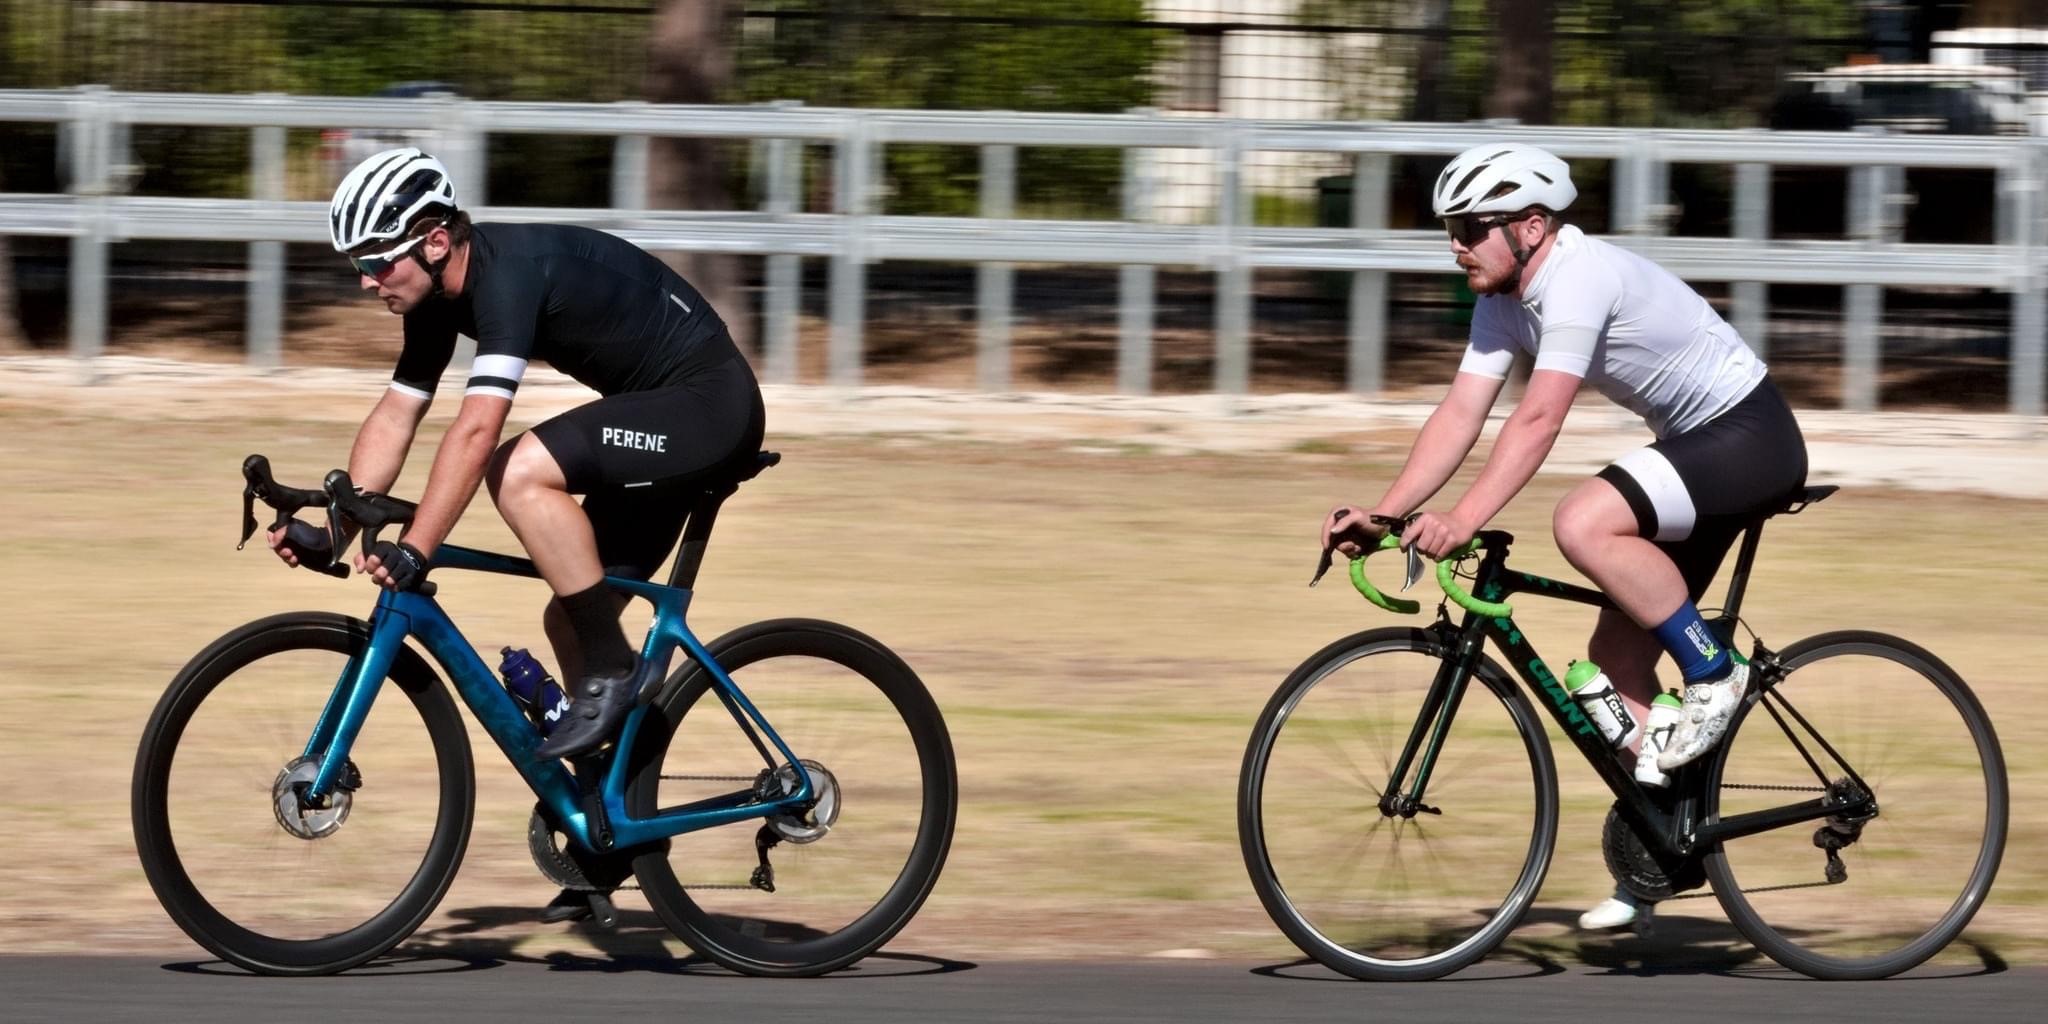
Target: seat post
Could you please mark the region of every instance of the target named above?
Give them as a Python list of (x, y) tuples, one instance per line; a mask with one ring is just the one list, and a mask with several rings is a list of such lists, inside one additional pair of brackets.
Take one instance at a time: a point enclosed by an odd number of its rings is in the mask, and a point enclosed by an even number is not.
[(700, 492), (686, 516), (682, 537), (668, 585), (680, 589), (692, 589), (699, 572), (711, 530), (723, 501), (735, 491), (736, 487), (729, 485), (719, 489)]
[[(1730, 584), (1728, 596), (1724, 604), (1723, 617), (1732, 623), (1738, 616), (1752, 566), (1760, 541), (1760, 536), (1765, 520), (1759, 519), (1746, 528)], [(1723, 637), (1731, 643), (1732, 638)]]

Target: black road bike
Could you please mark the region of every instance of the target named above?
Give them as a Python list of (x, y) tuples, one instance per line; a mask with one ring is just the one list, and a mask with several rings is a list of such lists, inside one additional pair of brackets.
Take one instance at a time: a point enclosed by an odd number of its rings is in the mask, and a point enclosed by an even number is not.
[[(1936, 656), (1903, 639), (1868, 631), (1828, 632), (1773, 650), (1738, 616), (1766, 515), (1747, 526), (1725, 606), (1711, 624), (1731, 648), (1738, 627), (1752, 639), (1750, 687), (1717, 750), (1674, 773), (1667, 788), (1639, 787), (1628, 755), (1612, 750), (1531, 645), (1504, 599), (1518, 593), (1613, 608), (1600, 592), (1508, 568), (1511, 535), (1487, 530), (1435, 567), (1446, 598), (1429, 626), (1369, 629), (1334, 642), (1297, 667), (1268, 702), (1250, 739), (1241, 770), (1238, 807), (1241, 848), (1254, 886), (1273, 920), (1307, 955), (1340, 972), (1369, 981), (1440, 978), (1482, 959), (1514, 929), (1537, 895), (1551, 860), (1560, 806), (1550, 741), (1534, 706), (1541, 706), (1614, 793), (1602, 841), (1608, 867), (1625, 890), (1650, 901), (1703, 897), (1707, 883), (1737, 929), (1776, 962), (1819, 979), (1885, 978), (1920, 964), (1955, 939), (1987, 898), (2007, 836), (2008, 790), (2004, 760), (1989, 717), (1962, 679)], [(1363, 575), (1363, 558), (1351, 562), (1352, 581), (1372, 603), (1403, 614), (1421, 610), (1416, 602), (1382, 596)], [(1807, 488), (1774, 514), (1799, 512), (1837, 489)], [(1509, 669), (1537, 696), (1533, 707)]]

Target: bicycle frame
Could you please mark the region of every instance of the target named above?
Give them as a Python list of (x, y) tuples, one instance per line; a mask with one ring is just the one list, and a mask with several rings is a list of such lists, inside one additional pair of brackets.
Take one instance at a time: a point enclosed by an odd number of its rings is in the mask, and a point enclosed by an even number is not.
[[(542, 735), (433, 597), (414, 592), (381, 591), (371, 619), (372, 638), (366, 648), (347, 664), (307, 743), (303, 756), (321, 764), (308, 796), (321, 801), (343, 777), (353, 743), (406, 637), (416, 637), (447, 674), (457, 693), (533, 790), (555, 825), (585, 849), (600, 852), (652, 842), (688, 832), (789, 811), (814, 798), (810, 773), (685, 623), (691, 589), (607, 576), (605, 583), (651, 602), (656, 613), (640, 654), (664, 676), (678, 647), (710, 673), (714, 691), (771, 769), (777, 764), (761, 737), (763, 733), (784, 764), (795, 766), (797, 790), (776, 800), (759, 800), (751, 788), (662, 809), (647, 819), (632, 816), (624, 801), (636, 739), (649, 709), (644, 705), (631, 710), (612, 751), (580, 762), (602, 781), (572, 773), (561, 761), (536, 758)], [(446, 544), (436, 551), (431, 566), (534, 578), (539, 574), (530, 560)]]
[[(1846, 803), (1818, 799), (1701, 822), (1702, 765), (1687, 766), (1666, 790), (1649, 790), (1639, 785), (1510, 616), (1491, 616), (1470, 609), (1455, 628), (1444, 611), (1433, 626), (1454, 654), (1442, 661), (1381, 800), (1382, 813), (1411, 815), (1423, 809), (1428, 780), (1486, 639), (1491, 639), (1509, 666), (1524, 682), (1614, 794), (1621, 815), (1652, 850), (1665, 856), (1688, 857), (1726, 840), (1828, 816), (1861, 813), (1870, 802), (1867, 797)], [(1617, 607), (1605, 595), (1585, 587), (1505, 568), (1511, 536), (1497, 530), (1482, 533), (1484, 555), (1478, 565), (1472, 592), (1485, 601), (1498, 602), (1515, 593), (1527, 593), (1605, 609)], [(1760, 531), (1752, 528), (1745, 538), (1722, 621), (1735, 621)], [(1758, 642), (1751, 663), (1756, 674), (1748, 701), (1769, 697), (1783, 674), (1772, 655)], [(1405, 791), (1401, 785), (1413, 766), (1416, 770)]]

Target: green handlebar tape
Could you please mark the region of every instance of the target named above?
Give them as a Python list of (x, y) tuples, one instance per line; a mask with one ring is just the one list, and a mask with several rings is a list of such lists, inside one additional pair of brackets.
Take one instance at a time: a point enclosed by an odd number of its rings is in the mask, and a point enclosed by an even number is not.
[[(1490, 602), (1473, 597), (1458, 586), (1452, 569), (1456, 560), (1477, 550), (1481, 545), (1480, 539), (1474, 538), (1437, 563), (1436, 573), (1439, 584), (1449, 598), (1460, 606), (1482, 615), (1499, 618), (1512, 616), (1511, 606), (1503, 602)], [(1350, 562), (1350, 575), (1355, 588), (1370, 602), (1384, 609), (1400, 614), (1413, 614), (1421, 609), (1418, 601), (1387, 597), (1377, 590), (1364, 575), (1364, 555)], [(1400, 549), (1401, 539), (1392, 535), (1385, 535), (1375, 551)]]
[(1448, 557), (1437, 563), (1436, 574), (1440, 586), (1452, 601), (1462, 607), (1481, 615), (1496, 618), (1512, 617), (1512, 609), (1508, 603), (1487, 601), (1474, 597), (1458, 586), (1453, 571), (1455, 560), (1475, 551), (1482, 545), (1477, 537), (1449, 553)]
[(1351, 560), (1349, 567), (1350, 576), (1355, 588), (1371, 603), (1386, 610), (1400, 614), (1413, 614), (1420, 610), (1419, 602), (1408, 599), (1387, 597), (1375, 588), (1364, 574), (1364, 561), (1374, 550), (1388, 550), (1399, 546), (1399, 538), (1388, 535), (1383, 537), (1378, 547), (1368, 551), (1366, 555)]

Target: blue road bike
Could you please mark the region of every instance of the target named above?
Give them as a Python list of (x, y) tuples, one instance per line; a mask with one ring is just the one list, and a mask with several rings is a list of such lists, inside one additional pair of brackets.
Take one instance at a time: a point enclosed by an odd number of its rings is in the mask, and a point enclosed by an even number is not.
[[(609, 577), (607, 583), (654, 608), (641, 656), (657, 668), (614, 745), (566, 764), (534, 756), (543, 735), (438, 603), (434, 580), (411, 593), (382, 591), (368, 620), (312, 610), (271, 616), (233, 630), (197, 654), (173, 679), (142, 734), (132, 785), (132, 824), (144, 872), (169, 916), (195, 941), (224, 960), (264, 974), (327, 974), (360, 965), (393, 949), (424, 923), (455, 880), (478, 804), (468, 732), (435, 664), (539, 801), (526, 827), (528, 849), (548, 880), (586, 895), (600, 925), (615, 923), (608, 892), (636, 884), (663, 923), (703, 958), (745, 974), (788, 976), (830, 972), (872, 953), (907, 924), (934, 887), (950, 846), (958, 798), (952, 744), (940, 711), (911, 667), (880, 643), (844, 625), (784, 618), (740, 627), (706, 645), (685, 624), (685, 612), (719, 505), (780, 456), (764, 451), (746, 472), (683, 496), (691, 505), (669, 585)], [(344, 521), (363, 528), (365, 551), (382, 527), (410, 521), (411, 503), (357, 491), (339, 470), (318, 490), (279, 486), (261, 455), (244, 461), (243, 542), (255, 532), (254, 502), (276, 509), (279, 526), (302, 508), (325, 508), (337, 552)], [(457, 569), (535, 578), (531, 561), (444, 544), (432, 559), (437, 581)]]
[[(2009, 793), (2002, 752), (1989, 718), (1962, 678), (1931, 653), (1902, 639), (1864, 630), (1823, 633), (1774, 650), (1750, 632), (1751, 685), (1719, 745), (1658, 788), (1637, 786), (1627, 753), (1611, 748), (1531, 644), (1505, 598), (1516, 593), (1608, 609), (1615, 605), (1597, 591), (1508, 568), (1509, 533), (1487, 530), (1435, 567), (1445, 598), (1428, 626), (1369, 629), (1333, 642), (1300, 665), (1272, 696), (1252, 733), (1241, 769), (1238, 812), (1241, 849), (1255, 889), (1272, 919), (1301, 950), (1328, 967), (1367, 981), (1440, 978), (1482, 959), (1525, 919), (1549, 869), (1560, 815), (1557, 775), (1539, 706), (1615, 796), (1601, 836), (1606, 870), (1589, 856), (1573, 865), (1578, 878), (1615, 881), (1641, 900), (1688, 900), (1712, 893), (1742, 936), (1782, 965), (1821, 979), (1883, 978), (1917, 966), (1955, 940), (1987, 898), (2005, 847)], [(1747, 525), (1724, 607), (1710, 625), (1732, 647), (1765, 519), (1822, 501), (1835, 487), (1811, 487)], [(1404, 615), (1422, 610), (1419, 602), (1383, 596), (1364, 576), (1362, 557), (1351, 564), (1352, 583), (1375, 605)], [(1420, 557), (1410, 549), (1409, 583), (1421, 575)], [(1404, 521), (1382, 520), (1397, 535)]]

